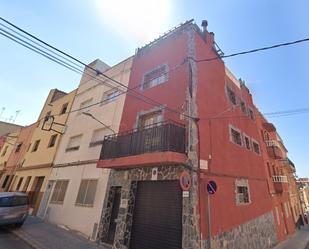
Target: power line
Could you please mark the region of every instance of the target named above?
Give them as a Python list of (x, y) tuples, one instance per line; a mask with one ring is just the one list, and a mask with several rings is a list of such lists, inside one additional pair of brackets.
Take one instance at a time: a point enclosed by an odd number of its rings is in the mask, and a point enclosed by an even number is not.
[(277, 44), (269, 46), (263, 47), (245, 51), (238, 52), (226, 55), (219, 56), (210, 58), (200, 59), (198, 60), (192, 57), (188, 57), (188, 59), (193, 60), (193, 61), (198, 63), (201, 62), (207, 62), (225, 58), (235, 57), (236, 56), (248, 54), (273, 49), (286, 46), (294, 45), (299, 43), (308, 42), (309, 42), (309, 38), (306, 38), (302, 39), (289, 42)]
[[(64, 55), (90, 69), (99, 74), (103, 76), (109, 80), (133, 92), (137, 95), (141, 96), (140, 100), (148, 104), (155, 106), (164, 106), (164, 104), (163, 104), (158, 101), (146, 96), (132, 88), (130, 88), (124, 84), (118, 81), (95, 69), (83, 62), (72, 56), (53, 46), (24, 30), (10, 22), (1, 17), (0, 16), (0, 20), (4, 21), (6, 23), (36, 40), (49, 47)], [(177, 113), (191, 119), (195, 118), (185, 114), (166, 106), (164, 108), (169, 111), (172, 112)]]

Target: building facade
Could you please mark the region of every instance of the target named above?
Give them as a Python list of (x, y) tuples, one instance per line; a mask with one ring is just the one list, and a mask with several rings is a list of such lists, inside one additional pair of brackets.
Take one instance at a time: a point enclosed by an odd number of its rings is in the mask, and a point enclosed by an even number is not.
[[(20, 166), (18, 166), (15, 172), (15, 184), (19, 184), (21, 178), (23, 179), (19, 188), (28, 193), (30, 200), (30, 204), (32, 208), (32, 214), (36, 215), (42, 199), (52, 167), (57, 148), (67, 120), (68, 113), (71, 109), (72, 103), (76, 92), (65, 93), (56, 89), (52, 89), (49, 94), (40, 114), (37, 122), (33, 126), (35, 127), (31, 132), (31, 138), (27, 145), (26, 151), (23, 156), (22, 160), (18, 159)], [(13, 189), (18, 186), (17, 185), (13, 185)]]
[(125, 96), (122, 89), (118, 87), (110, 80), (100, 74), (92, 75), (94, 69), (104, 74), (113, 79), (121, 82), (126, 85), (128, 84), (132, 62), (132, 57), (112, 67), (107, 66), (106, 64), (98, 60), (94, 61), (86, 67), (77, 92), (73, 105), (73, 110), (80, 110), (69, 115), (67, 124), (67, 128), (60, 144), (59, 149), (56, 155), (53, 168), (49, 180), (49, 184), (51, 187), (51, 193), (47, 210), (42, 215), (48, 221), (66, 226), (71, 229), (79, 231), (86, 237), (94, 240), (96, 237), (105, 194), (106, 190), (106, 186), (109, 174), (109, 170), (95, 167), (100, 156), (101, 147), (104, 136), (118, 132)]

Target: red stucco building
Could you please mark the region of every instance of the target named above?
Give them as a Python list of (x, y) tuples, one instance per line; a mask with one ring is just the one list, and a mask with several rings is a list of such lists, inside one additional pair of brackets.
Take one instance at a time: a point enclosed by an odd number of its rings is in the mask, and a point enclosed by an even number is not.
[[(108, 189), (103, 208), (99, 237), (101, 243), (113, 245), (113, 248), (147, 249), (156, 248), (208, 248), (210, 235), (212, 248), (270, 248), (294, 232), (294, 225), (290, 210), (287, 188), (284, 177), (280, 172), (280, 162), (270, 151), (277, 151), (277, 147), (270, 144), (274, 134), (269, 130), (273, 127), (260, 114), (255, 106), (250, 92), (243, 81), (237, 79), (226, 67), (223, 60), (219, 58), (222, 52), (214, 41), (214, 34), (207, 31), (207, 23), (203, 21), (203, 29), (189, 21), (168, 32), (158, 39), (137, 50), (133, 62), (129, 84), (130, 92), (126, 97), (119, 133), (105, 138), (98, 167), (112, 169), (109, 178)], [(207, 185), (208, 181), (214, 181), (218, 187), (216, 193), (211, 195), (207, 194)], [(276, 171), (270, 172), (269, 165), (275, 165)], [(284, 148), (279, 148), (282, 153), (281, 159), (285, 159)], [(264, 138), (265, 131), (269, 133), (269, 138)], [(180, 178), (183, 184), (181, 189)]]

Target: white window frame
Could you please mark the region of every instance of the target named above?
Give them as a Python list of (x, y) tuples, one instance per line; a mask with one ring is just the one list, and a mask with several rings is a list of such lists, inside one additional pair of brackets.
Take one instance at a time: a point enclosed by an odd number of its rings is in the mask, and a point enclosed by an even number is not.
[[(141, 89), (142, 90), (146, 90), (162, 84), (168, 81), (169, 75), (169, 71), (168, 65), (167, 63), (163, 63), (152, 69), (144, 73), (142, 80)], [(161, 67), (165, 67), (165, 69), (164, 73), (159, 76), (154, 78), (150, 80), (149, 85), (148, 87), (145, 87), (145, 79), (147, 76), (148, 75), (161, 68)]]
[[(243, 147), (243, 139), (241, 130), (230, 124), (229, 125), (229, 134), (230, 142), (241, 147)], [(239, 144), (236, 142), (234, 142), (232, 134), (232, 130), (233, 130), (239, 133), (240, 135), (240, 140), (241, 144)]]
[[(65, 200), (66, 195), (68, 190), (70, 181), (67, 179), (60, 179), (55, 181), (55, 188), (54, 186), (53, 191), (51, 197), (50, 203), (53, 204), (63, 204)], [(64, 196), (62, 201), (59, 201), (59, 197), (61, 192), (59, 191), (57, 194), (57, 196), (56, 200), (53, 200), (54, 191), (56, 190), (56, 186), (57, 182), (62, 182), (60, 186), (60, 191), (61, 189), (61, 188), (63, 184), (63, 182), (67, 182), (68, 183), (64, 193)]]
[[(93, 130), (90, 143), (89, 142), (89, 147), (93, 147), (98, 145), (102, 145), (103, 144), (104, 136), (106, 135), (104, 135), (107, 131), (109, 129), (105, 128), (101, 128)], [(100, 140), (95, 140), (94, 138), (95, 132), (99, 132), (97, 131), (102, 131), (103, 133), (102, 139)]]
[[(236, 205), (239, 206), (243, 205), (247, 205), (251, 204), (251, 197), (249, 184), (248, 179), (236, 179), (235, 182), (235, 189)], [(248, 202), (241, 202), (239, 197), (238, 188), (239, 187), (245, 187), (247, 188), (248, 198)]]
[[(70, 137), (68, 143), (66, 147), (65, 152), (74, 151), (78, 151), (80, 147), (83, 134), (78, 134), (80, 135), (75, 135)], [(70, 143), (72, 139), (76, 138), (79, 137), (80, 137), (79, 145), (77, 146), (73, 146), (69, 147)]]
[[(102, 97), (102, 101), (101, 105), (104, 105), (114, 101), (117, 100), (118, 96), (119, 95), (123, 92), (118, 88), (113, 88), (111, 89), (110, 89), (104, 92)], [(108, 98), (109, 94), (112, 94), (112, 97)], [(113, 96), (114, 95), (116, 96)]]
[[(252, 151), (257, 155), (261, 155), (262, 154), (261, 150), (261, 146), (260, 146), (259, 142), (252, 138), (251, 139)], [(259, 153), (256, 152), (254, 148), (254, 143), (256, 143), (258, 145), (259, 149)]]
[[(97, 189), (98, 187), (99, 179), (95, 178), (84, 178), (86, 179), (81, 179), (79, 187), (76, 198), (75, 203), (76, 206), (91, 207), (93, 207), (95, 202)], [(89, 185), (89, 181), (96, 181), (96, 185), (94, 195), (93, 202), (90, 204), (86, 204), (85, 202), (88, 192)], [(79, 193), (81, 189), (80, 190), (82, 182), (83, 181), (87, 181), (87, 185), (86, 189), (85, 194), (83, 197), (83, 203), (78, 203), (77, 200)]]
[[(244, 133), (243, 134), (243, 145), (246, 149), (250, 151), (251, 149), (252, 151), (252, 142), (251, 137)], [(250, 148), (247, 148), (246, 140), (244, 139), (248, 138), (249, 142), (249, 144)]]

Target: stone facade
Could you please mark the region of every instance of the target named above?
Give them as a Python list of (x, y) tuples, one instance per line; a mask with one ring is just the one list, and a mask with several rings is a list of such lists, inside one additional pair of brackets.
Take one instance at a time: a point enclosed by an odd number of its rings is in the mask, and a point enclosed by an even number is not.
[[(265, 214), (257, 218), (239, 226), (231, 230), (218, 235), (212, 238), (212, 249), (249, 249), (270, 249), (274, 247), (278, 243), (277, 238), (275, 222), (272, 211)], [(203, 241), (203, 248), (208, 248), (207, 241)]]
[[(112, 248), (115, 249), (129, 249), (132, 221), (132, 217), (134, 209), (135, 195), (138, 181), (148, 181), (152, 180), (156, 181), (169, 180), (178, 180), (181, 173), (185, 170), (187, 170), (185, 166), (165, 166), (153, 167), (137, 168), (126, 170), (112, 170), (109, 178), (108, 189), (109, 193), (106, 196), (103, 208), (101, 222), (98, 235), (98, 242), (102, 242), (107, 236), (111, 215), (113, 197), (115, 188), (121, 186), (121, 201), (117, 221), (117, 226), (114, 241)], [(195, 211), (197, 203), (197, 194), (192, 194), (193, 188), (189, 192), (189, 197), (183, 197), (182, 216), (183, 216), (182, 221), (183, 225), (182, 229), (183, 233), (183, 244), (182, 248), (190, 249), (193, 248), (197, 248), (199, 239), (199, 235), (196, 231), (196, 227), (198, 227), (199, 215)], [(157, 172), (155, 178), (153, 175), (153, 171)]]

